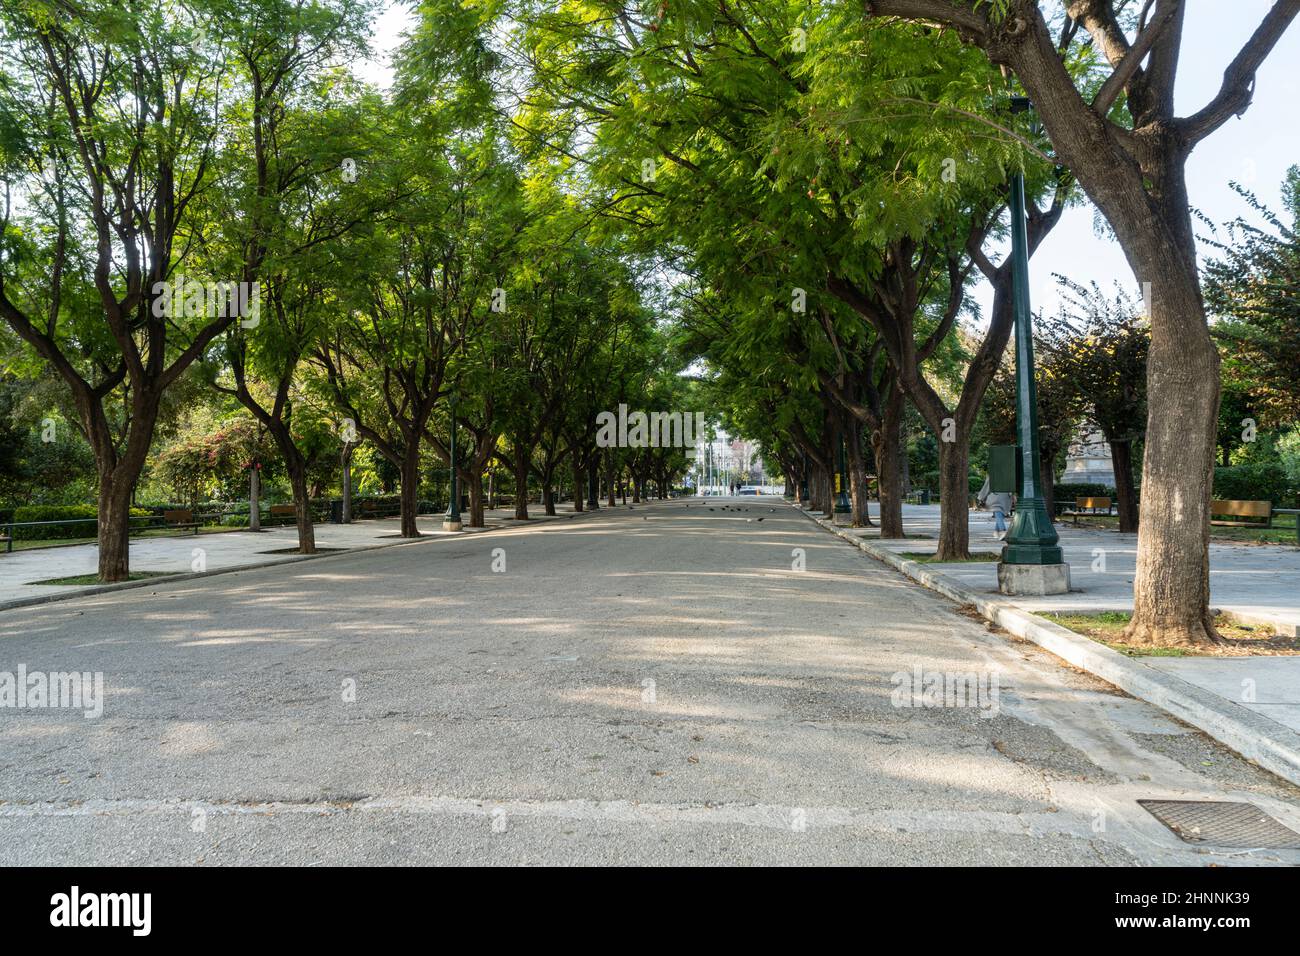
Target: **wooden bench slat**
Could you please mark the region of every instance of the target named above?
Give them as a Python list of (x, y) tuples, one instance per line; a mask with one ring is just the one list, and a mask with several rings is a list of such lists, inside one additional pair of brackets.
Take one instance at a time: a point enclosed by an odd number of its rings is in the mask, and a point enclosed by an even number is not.
[[(1212, 499), (1210, 503), (1211, 518), (1262, 519), (1265, 527), (1272, 527), (1272, 501), (1256, 500), (1242, 500)], [(1249, 523), (1245, 520), (1211, 522), (1224, 525)]]
[(1268, 517), (1272, 512), (1272, 501), (1254, 500), (1220, 500), (1216, 499), (1211, 501), (1211, 515), (1245, 517)]
[(1074, 524), (1078, 524), (1078, 517), (1093, 515), (1104, 509), (1106, 514), (1110, 514), (1113, 504), (1112, 499), (1108, 497), (1101, 497), (1082, 496), (1076, 497), (1074, 510), (1067, 510), (1062, 513), (1062, 517), (1070, 517), (1074, 519)]

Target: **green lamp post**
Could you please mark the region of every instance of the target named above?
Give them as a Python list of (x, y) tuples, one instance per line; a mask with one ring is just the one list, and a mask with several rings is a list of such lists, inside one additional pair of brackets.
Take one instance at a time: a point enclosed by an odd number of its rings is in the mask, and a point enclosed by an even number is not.
[(835, 481), (836, 485), (836, 492), (833, 510), (834, 515), (851, 514), (852, 508), (847, 489), (846, 459), (844, 439), (842, 433), (838, 440), (838, 464)]
[(587, 498), (585, 507), (589, 511), (598, 510), (600, 506), (598, 499), (598, 486), (597, 465), (593, 459), (587, 471)]
[[(1023, 172), (1017, 171), (1011, 178), (1010, 213), (1012, 241), (1013, 307), (1016, 352), (1017, 426), (1021, 470), (1019, 498), (1013, 521), (1005, 540), (998, 571), (1000, 591), (1011, 594), (1044, 594), (1063, 593), (1069, 589), (1069, 569), (1058, 543), (1059, 537), (1047, 512), (1040, 488), (1039, 442), (1032, 321), (1030, 306), (1027, 229), (1024, 179)], [(1012, 113), (1028, 111), (1031, 104), (1027, 98), (1016, 96), (1011, 99)]]
[(449, 443), (450, 497), (449, 505), (444, 517), (443, 531), (458, 532), (462, 530), (462, 522), (459, 507), (459, 496), (457, 466), (457, 452), (456, 437), (457, 429), (455, 412), (456, 398), (456, 393), (452, 392), (450, 399), (450, 439)]

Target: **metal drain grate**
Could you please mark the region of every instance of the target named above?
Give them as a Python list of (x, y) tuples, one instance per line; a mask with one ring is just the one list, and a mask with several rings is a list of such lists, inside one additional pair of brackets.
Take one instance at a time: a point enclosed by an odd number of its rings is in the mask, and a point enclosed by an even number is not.
[(1216, 801), (1140, 800), (1139, 804), (1186, 842), (1233, 848), (1268, 849), (1300, 849), (1300, 833), (1296, 832), (1249, 803)]

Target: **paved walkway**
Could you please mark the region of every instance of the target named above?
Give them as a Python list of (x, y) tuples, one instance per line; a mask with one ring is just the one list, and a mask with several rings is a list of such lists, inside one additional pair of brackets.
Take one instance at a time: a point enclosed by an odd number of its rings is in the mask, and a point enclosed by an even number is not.
[[(1247, 622), (1267, 623), (1283, 634), (1297, 635), (1300, 628), (1300, 548), (1288, 545), (1210, 544), (1212, 605)], [(1057, 524), (1061, 547), (1071, 572), (1071, 590), (1068, 594), (1037, 597), (1007, 597), (1002, 600), (1031, 612), (1084, 613), (1132, 609), (1132, 587), (1136, 564), (1136, 535)], [(1300, 657), (1260, 657), (1244, 658), (1143, 658), (1150, 664), (1300, 731)], [(935, 553), (939, 518), (939, 506), (904, 506), (904, 533), (928, 536), (920, 539), (880, 540), (878, 528), (852, 529), (857, 534), (894, 553)], [(971, 592), (997, 594), (996, 562), (927, 564)], [(970, 548), (972, 552), (1000, 552), (1002, 543), (994, 538), (992, 514), (972, 511), (970, 515)], [(1242, 680), (1253, 680), (1254, 700), (1243, 699)], [(878, 515), (873, 503), (873, 521)]]
[[(271, 553), (297, 547), (296, 527), (280, 525), (257, 533), (241, 531), (132, 538), (130, 545), (130, 571), (189, 573), (196, 570), (216, 571), (234, 567), (277, 564), (300, 560), (300, 555)], [(91, 591), (95, 585), (39, 585), (32, 582), (96, 573), (99, 547), (91, 543), (50, 548), (28, 549), (5, 554), (0, 548), (0, 608), (36, 598), (64, 596)], [(349, 549), (378, 547), (403, 543), (397, 518), (359, 520), (347, 525), (320, 523), (314, 530), (318, 549)], [(484, 529), (464, 528), (465, 533), (492, 530), (515, 524), (512, 508), (486, 511)], [(417, 523), (422, 534), (437, 537), (456, 535), (441, 530), (442, 515), (421, 515)], [(530, 509), (530, 520), (549, 521), (539, 507)], [(555, 518), (573, 517), (571, 505), (561, 505)]]
[[(69, 709), (0, 707), (0, 864), (152, 864), (506, 863), (529, 864), (1297, 864), (1300, 852), (1184, 844), (1136, 802), (1148, 798), (1247, 801), (1300, 832), (1300, 793), (1149, 705), (1073, 669), (1031, 644), (1014, 643), (778, 502), (751, 499), (667, 502), (564, 520), (83, 597), (0, 614), (0, 670), (103, 672), (103, 716), (87, 719)], [(983, 690), (929, 703), (907, 683), (915, 677), (973, 675)]]

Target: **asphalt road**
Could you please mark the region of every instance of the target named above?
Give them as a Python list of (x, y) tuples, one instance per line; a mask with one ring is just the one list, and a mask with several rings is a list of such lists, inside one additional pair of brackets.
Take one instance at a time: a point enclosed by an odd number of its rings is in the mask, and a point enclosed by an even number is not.
[[(962, 613), (832, 536), (781, 501), (750, 499), (656, 503), (535, 525), (12, 610), (0, 617), (0, 672), (103, 672), (103, 713), (0, 706), (0, 864), (1054, 864), (1296, 864), (1296, 851), (1224, 850), (1186, 845), (1135, 803), (1144, 798), (1247, 800), (1300, 830), (1300, 794), (1194, 731)], [(922, 676), (975, 674), (982, 692), (941, 706), (895, 706), (917, 667)]]

